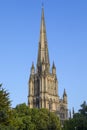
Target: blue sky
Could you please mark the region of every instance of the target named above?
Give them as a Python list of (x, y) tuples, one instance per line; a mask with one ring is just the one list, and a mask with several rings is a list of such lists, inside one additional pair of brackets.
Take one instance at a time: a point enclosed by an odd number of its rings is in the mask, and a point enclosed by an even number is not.
[[(44, 2), (45, 21), (46, 23), (47, 35), (49, 50), (51, 66), (54, 60), (57, 70), (57, 75), (59, 83), (59, 88), (58, 92), (60, 97), (62, 97), (63, 91), (65, 87), (68, 95), (69, 109), (75, 108), (76, 112), (80, 108), (80, 104), (85, 100), (87, 101), (87, 0), (54, 0), (56, 1), (43, 0)], [(28, 89), (28, 81), (30, 73), (30, 68), (33, 60), (36, 66), (37, 59), (38, 45), (40, 29), (41, 13), (41, 0), (0, 0), (0, 83), (3, 83), (3, 87), (7, 89), (10, 93), (10, 97), (12, 101), (12, 107), (14, 107), (18, 104), (25, 102), (27, 103)]]

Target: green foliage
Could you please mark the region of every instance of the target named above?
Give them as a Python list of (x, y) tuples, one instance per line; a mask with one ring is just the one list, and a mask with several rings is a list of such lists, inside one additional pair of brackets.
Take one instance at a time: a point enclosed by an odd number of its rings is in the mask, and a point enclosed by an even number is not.
[(13, 118), (11, 124), (13, 126), (17, 129), (26, 130), (50, 130), (48, 129), (53, 130), (60, 130), (60, 122), (58, 117), (53, 113), (49, 113), (49, 111), (45, 109), (35, 109), (37, 108), (31, 109), (27, 106), (25, 105), (27, 104), (19, 104), (21, 105), (17, 105), (15, 109), (13, 109)]
[(85, 101), (84, 101), (82, 105), (81, 104), (81, 109), (79, 111), (80, 114), (87, 118), (87, 105)]
[(60, 123), (59, 119), (55, 114), (50, 112), (46, 109), (39, 109), (33, 108), (35, 109), (30, 109), (25, 103), (17, 105), (15, 108), (11, 109), (10, 106), (9, 94), (4, 88), (3, 90), (1, 83), (0, 86), (0, 130), (60, 130)]
[(81, 109), (77, 112), (79, 113), (75, 113), (72, 119), (69, 119), (69, 120), (65, 122), (64, 126), (64, 130), (75, 130), (76, 127), (76, 130), (87, 130), (87, 106), (86, 102), (82, 102), (84, 103), (81, 105)]
[(28, 106), (25, 105), (27, 104), (19, 104), (21, 105), (17, 105), (15, 109), (12, 110), (13, 114), (13, 119), (11, 121), (11, 125), (15, 127), (16, 129), (27, 130), (29, 129), (32, 130), (33, 124), (32, 126), (31, 117), (31, 111)]
[(9, 109), (10, 105), (9, 94), (6, 90), (2, 88), (2, 84), (0, 84), (0, 110), (5, 109)]
[[(11, 103), (9, 98), (9, 94), (6, 90), (2, 88), (2, 84), (0, 84), (0, 130), (61, 130), (60, 122), (58, 117), (53, 113), (49, 112), (49, 110), (45, 109), (39, 109), (33, 108), (35, 109), (30, 109), (25, 103), (17, 105), (14, 109), (11, 109)], [(83, 102), (82, 106), (81, 104), (81, 109), (78, 111), (79, 112), (74, 114), (73, 118), (66, 121), (65, 120), (64, 127), (61, 129), (66, 130), (87, 130), (87, 106), (86, 102)]]
[(2, 88), (2, 84), (0, 84), (0, 125), (7, 125), (9, 123), (10, 113), (9, 109), (11, 104), (10, 105), (9, 94), (5, 89)]

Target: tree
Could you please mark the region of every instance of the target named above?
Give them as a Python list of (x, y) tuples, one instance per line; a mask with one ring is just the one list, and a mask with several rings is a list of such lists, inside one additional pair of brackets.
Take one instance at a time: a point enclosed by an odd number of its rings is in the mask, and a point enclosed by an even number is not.
[(9, 94), (6, 90), (2, 88), (2, 84), (0, 84), (0, 130), (6, 130), (4, 129), (9, 130), (50, 130), (48, 129), (53, 130), (60, 130), (60, 123), (59, 119), (55, 114), (55, 113), (48, 112), (50, 111), (46, 109), (38, 109), (36, 108), (30, 109), (25, 103), (17, 105), (16, 107), (12, 109), (11, 106), (11, 102), (9, 98)]
[(53, 130), (60, 130), (60, 123), (59, 118), (55, 115), (56, 114), (48, 111), (50, 110), (44, 109), (32, 109), (32, 120), (35, 124), (36, 128), (35, 130), (50, 130), (48, 129)]
[(80, 108), (79, 113), (87, 118), (87, 105), (85, 100), (81, 106), (81, 110)]
[(32, 122), (31, 121), (31, 109), (29, 109), (28, 105), (27, 107), (25, 103), (22, 104), (20, 104), (15, 107), (12, 111), (14, 112), (12, 112), (13, 114), (13, 118), (11, 124), (13, 126), (17, 129), (26, 130), (30, 129), (28, 130), (34, 130), (34, 126)]
[(14, 126), (16, 129), (27, 130), (49, 130), (50, 127), (50, 130), (60, 130), (60, 122), (58, 117), (53, 113), (48, 113), (50, 112), (46, 109), (39, 109), (35, 108), (31, 109), (24, 103), (24, 104), (17, 105), (16, 108), (13, 109), (13, 118), (11, 123), (13, 127)]
[(65, 120), (64, 126), (64, 130), (75, 130), (76, 127), (76, 130), (87, 130), (87, 106), (86, 102), (83, 102), (82, 106), (81, 104), (81, 109), (78, 110), (78, 113), (75, 113), (72, 119), (70, 119), (66, 121)]
[(9, 99), (9, 94), (6, 90), (2, 88), (2, 84), (0, 84), (0, 125), (8, 125), (9, 123), (9, 118), (10, 120), (9, 116), (10, 118), (10, 113), (9, 108), (10, 110), (11, 101)]

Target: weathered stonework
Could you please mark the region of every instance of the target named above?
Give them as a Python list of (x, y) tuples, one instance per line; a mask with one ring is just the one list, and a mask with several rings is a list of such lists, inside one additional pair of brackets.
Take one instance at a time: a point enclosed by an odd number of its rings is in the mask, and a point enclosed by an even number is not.
[(46, 35), (46, 30), (44, 16), (44, 10), (42, 7), (41, 27), (40, 30), (39, 50), (38, 51), (37, 65), (35, 70), (34, 64), (32, 64), (30, 77), (29, 80), (29, 91), (28, 100), (28, 104), (30, 108), (45, 108), (49, 109), (49, 106), (52, 112), (56, 112), (59, 116), (62, 121), (68, 118), (67, 105), (67, 95), (65, 90), (64, 88), (63, 98), (61, 99), (59, 98), (58, 91), (58, 82), (56, 72), (56, 68), (54, 63), (53, 61), (52, 71), (50, 71), (50, 63), (49, 58), (48, 47)]

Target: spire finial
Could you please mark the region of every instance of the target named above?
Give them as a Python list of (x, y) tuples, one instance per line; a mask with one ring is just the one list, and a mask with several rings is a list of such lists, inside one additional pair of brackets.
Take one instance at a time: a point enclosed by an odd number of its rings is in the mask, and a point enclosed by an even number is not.
[(42, 1), (42, 9), (44, 7), (44, 3), (43, 0)]
[(42, 9), (44, 6), (44, 4), (42, 0)]

